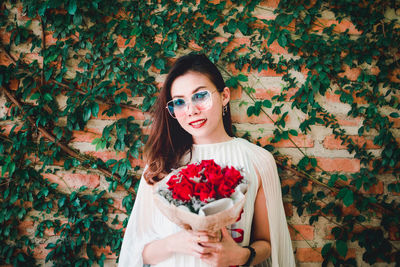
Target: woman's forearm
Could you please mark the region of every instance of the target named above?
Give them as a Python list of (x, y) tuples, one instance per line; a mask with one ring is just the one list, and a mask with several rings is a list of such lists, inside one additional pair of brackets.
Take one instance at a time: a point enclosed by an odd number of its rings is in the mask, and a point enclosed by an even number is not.
[(143, 261), (144, 264), (148, 264), (152, 265), (157, 264), (167, 259), (173, 255), (174, 251), (172, 250), (173, 246), (171, 246), (171, 242), (172, 236), (169, 236), (163, 239), (155, 240), (145, 245), (145, 246), (142, 253)]
[[(264, 261), (266, 259), (270, 257), (271, 253), (271, 246), (269, 242), (268, 241), (260, 240), (252, 243), (251, 246), (252, 247), (254, 248), (256, 252), (256, 256), (255, 257), (251, 263), (251, 265), (255, 265), (260, 263)], [(246, 262), (248, 258), (247, 256), (246, 260)], [(249, 256), (251, 255), (249, 254), (248, 254)]]

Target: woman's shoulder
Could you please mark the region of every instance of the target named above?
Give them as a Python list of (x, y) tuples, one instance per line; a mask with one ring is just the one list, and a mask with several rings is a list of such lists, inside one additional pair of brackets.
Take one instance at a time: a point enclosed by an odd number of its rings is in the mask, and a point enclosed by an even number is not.
[(274, 158), (272, 154), (267, 150), (243, 138), (235, 138), (236, 143), (238, 147), (241, 151), (246, 151), (248, 154), (248, 156), (253, 157), (264, 160), (274, 160)]

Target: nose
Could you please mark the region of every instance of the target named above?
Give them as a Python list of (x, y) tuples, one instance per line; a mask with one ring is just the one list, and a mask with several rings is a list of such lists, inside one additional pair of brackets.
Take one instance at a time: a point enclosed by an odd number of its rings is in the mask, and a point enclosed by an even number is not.
[(190, 116), (191, 115), (197, 114), (199, 111), (197, 107), (190, 101), (191, 102), (187, 103), (186, 109), (187, 107), (186, 114)]

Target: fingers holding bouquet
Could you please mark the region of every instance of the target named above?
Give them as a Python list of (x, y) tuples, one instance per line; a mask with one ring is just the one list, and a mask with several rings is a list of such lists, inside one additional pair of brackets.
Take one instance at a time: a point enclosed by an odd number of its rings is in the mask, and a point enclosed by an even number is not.
[(208, 253), (200, 255), (200, 258), (205, 262), (210, 265), (215, 266), (225, 266), (236, 265), (240, 256), (244, 249), (239, 245), (236, 242), (229, 233), (225, 227), (221, 231), (222, 237), (220, 242), (202, 242), (201, 245), (207, 249)]
[(201, 231), (197, 232), (193, 231), (197, 238), (197, 242), (200, 244), (207, 243), (216, 243), (221, 242), (222, 238), (222, 233), (221, 231), (211, 232)]
[(201, 257), (206, 254), (210, 253), (212, 250), (211, 248), (207, 248), (202, 245), (202, 242), (208, 242), (212, 241), (207, 232), (199, 232), (188, 230), (183, 230), (171, 236), (171, 244), (174, 244), (174, 251), (185, 254), (189, 254), (197, 257)]

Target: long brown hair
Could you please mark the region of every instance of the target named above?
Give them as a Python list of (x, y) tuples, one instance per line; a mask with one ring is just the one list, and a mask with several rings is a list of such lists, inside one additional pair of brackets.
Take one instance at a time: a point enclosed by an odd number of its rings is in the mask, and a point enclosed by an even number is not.
[[(171, 86), (175, 79), (189, 72), (197, 72), (207, 76), (220, 93), (226, 86), (221, 74), (217, 68), (205, 55), (192, 53), (178, 58), (172, 67), (167, 76), (153, 109), (151, 131), (144, 150), (147, 166), (146, 172), (144, 173), (144, 177), (148, 184), (152, 184), (164, 178), (166, 174), (170, 172), (172, 168), (177, 168), (181, 158), (187, 151), (191, 150), (193, 143), (192, 136), (181, 127), (177, 120), (171, 117), (166, 108), (166, 104), (171, 98)], [(225, 130), (229, 136), (233, 136), (229, 103), (227, 103), (227, 110), (223, 116), (223, 122)]]

